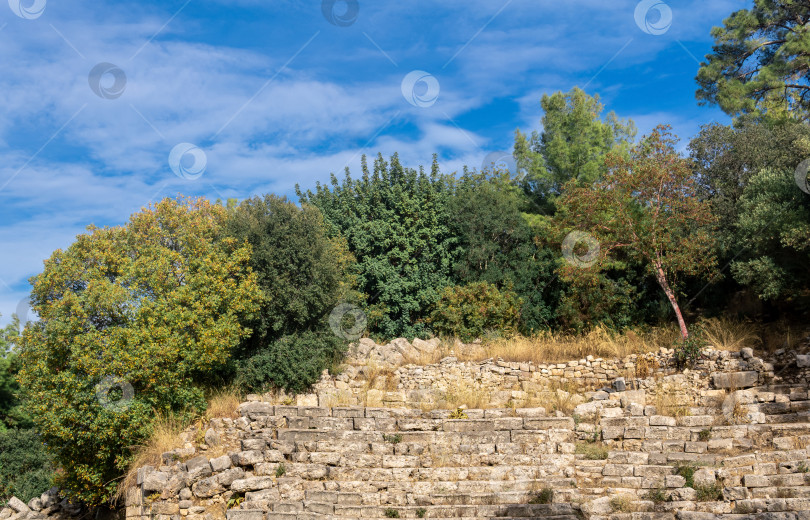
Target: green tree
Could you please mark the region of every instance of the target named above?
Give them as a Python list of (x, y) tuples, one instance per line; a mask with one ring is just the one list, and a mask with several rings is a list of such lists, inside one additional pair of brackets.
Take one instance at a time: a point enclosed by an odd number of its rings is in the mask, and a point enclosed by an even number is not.
[(628, 151), (636, 133), (633, 121), (621, 121), (612, 111), (602, 118), (604, 107), (599, 101), (599, 96), (590, 96), (576, 86), (568, 93), (558, 92), (551, 95), (544, 95), (541, 100), (543, 114), (541, 122), (543, 129), (542, 134), (535, 131), (529, 137), (518, 129), (515, 136), (514, 153), (519, 168), (526, 172), (524, 184), (542, 213), (552, 213), (555, 198), (561, 194), (563, 186), (573, 178), (581, 185), (591, 184), (605, 172), (605, 158), (609, 152), (624, 153)]
[(752, 288), (761, 299), (780, 302), (793, 306), (800, 304), (805, 312), (810, 308), (810, 273), (807, 268), (810, 263), (810, 196), (802, 192), (796, 185), (793, 171), (765, 169), (755, 174), (745, 188), (739, 202), (738, 221), (736, 237), (740, 244), (746, 244), (746, 248), (730, 267), (737, 281)]
[(109, 500), (132, 458), (131, 450), (149, 434), (155, 412), (201, 411), (206, 406), (202, 391), (213, 373), (225, 365), (237, 344), (251, 331), (241, 324), (257, 311), (261, 292), (249, 265), (250, 247), (222, 234), (227, 210), (204, 200), (173, 201), (167, 199), (134, 215), (125, 226), (106, 228), (89, 227), (67, 250), (56, 250), (46, 262), (42, 273), (32, 278), (32, 306), (41, 320), (26, 327), (20, 347), (22, 365), (18, 378), (30, 399), (32, 414), (42, 438), (62, 468), (59, 485), (92, 506)]
[(14, 496), (25, 502), (39, 496), (53, 485), (54, 477), (54, 467), (38, 433), (32, 429), (13, 429), (0, 432), (0, 504)]
[(282, 336), (308, 330), (323, 328), (328, 314), (349, 291), (348, 271), (351, 267), (352, 258), (342, 237), (330, 238), (321, 213), (315, 206), (306, 204), (300, 208), (285, 198), (267, 194), (264, 198), (255, 197), (244, 201), (230, 212), (225, 231), (241, 242), (247, 241), (252, 247), (250, 264), (264, 293), (261, 310), (250, 325), (254, 332), (246, 341), (246, 352), (253, 353), (265, 347)]
[(713, 212), (719, 219), (719, 242), (723, 252), (733, 250), (739, 243), (735, 235), (739, 217), (739, 201), (752, 176), (764, 169), (791, 171), (805, 158), (810, 157), (810, 127), (804, 124), (789, 121), (770, 124), (746, 119), (737, 122), (733, 127), (715, 123), (703, 126), (699, 134), (690, 141), (689, 148), (697, 177), (698, 191), (701, 197), (711, 202)]
[(465, 172), (458, 180), (456, 190), (450, 202), (450, 209), (454, 217), (451, 225), (453, 234), (457, 237), (453, 274), (459, 285), (481, 282), (492, 284), (502, 291), (510, 286), (522, 301), (520, 327), (526, 333), (550, 327), (554, 319), (560, 287), (555, 271), (558, 255), (550, 248), (539, 242), (520, 209), (526, 205), (525, 195), (511, 180), (508, 172)]
[(810, 113), (810, 25), (810, 4), (802, 0), (754, 0), (754, 8), (738, 10), (725, 20), (723, 27), (716, 27), (711, 31), (714, 39), (713, 51), (702, 64), (696, 79), (699, 85), (697, 96), (699, 102), (716, 104), (729, 115), (736, 117), (744, 114), (779, 119), (791, 116), (805, 121)]
[[(669, 127), (658, 127), (635, 148), (629, 158), (613, 154), (607, 159), (608, 172), (593, 185), (566, 189), (560, 204), (560, 222), (567, 228), (591, 234), (598, 242), (601, 261), (612, 251), (621, 251), (629, 258), (643, 263), (662, 289), (673, 308), (684, 338), (688, 338), (688, 331), (677, 301), (677, 296), (673, 284), (679, 275), (699, 275), (715, 265), (711, 229), (715, 220), (708, 204), (698, 199), (693, 174), (688, 160), (681, 157), (674, 148), (678, 140), (670, 134)], [(591, 267), (584, 268), (574, 263), (565, 266), (570, 276), (586, 275)], [(598, 260), (593, 267), (599, 269)]]
[(476, 282), (463, 286), (449, 287), (445, 289), (430, 318), (431, 323), (435, 331), (440, 334), (457, 337), (464, 341), (471, 341), (487, 333), (508, 334), (516, 332), (520, 316), (520, 307), (522, 303), (519, 297), (508, 287), (501, 291), (493, 285), (486, 282)]
[(448, 202), (452, 194), (452, 179), (440, 173), (435, 157), (430, 173), (404, 167), (396, 154), (387, 163), (380, 154), (374, 162), (373, 172), (368, 169), (364, 156), (362, 160), (362, 176), (358, 179), (351, 178), (348, 169), (342, 184), (332, 174), (331, 187), (318, 184), (315, 191), (297, 192), (303, 204), (312, 204), (321, 210), (333, 236), (343, 235), (357, 261), (356, 272), (358, 289), (368, 297), (369, 322), (377, 334), (387, 338), (399, 336), (426, 336), (430, 330), (424, 319), (444, 287), (451, 285), (450, 274), (455, 239), (450, 231), (449, 222), (453, 219)]

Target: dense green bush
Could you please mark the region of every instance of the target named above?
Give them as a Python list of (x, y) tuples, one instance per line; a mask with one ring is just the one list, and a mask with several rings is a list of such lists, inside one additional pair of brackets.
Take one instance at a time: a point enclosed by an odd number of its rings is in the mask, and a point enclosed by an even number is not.
[(448, 202), (452, 194), (452, 178), (441, 174), (435, 159), (430, 172), (405, 168), (395, 154), (387, 163), (380, 154), (374, 162), (373, 173), (369, 170), (364, 156), (362, 162), (362, 176), (353, 180), (348, 173), (341, 184), (333, 174), (330, 187), (318, 184), (315, 191), (298, 192), (303, 204), (314, 204), (321, 210), (333, 236), (343, 235), (357, 261), (357, 288), (367, 296), (368, 321), (373, 332), (385, 338), (427, 336), (430, 332), (425, 320), (432, 305), (438, 300), (441, 289), (451, 284), (450, 275), (455, 240), (447, 224), (453, 219)]
[(95, 506), (110, 499), (133, 456), (132, 449), (149, 435), (155, 412), (199, 412), (205, 407), (204, 390), (210, 374), (224, 366), (241, 339), (250, 331), (241, 323), (257, 310), (260, 290), (248, 265), (250, 246), (221, 236), (226, 209), (203, 200), (180, 202), (167, 199), (132, 216), (127, 225), (113, 228), (91, 228), (66, 250), (58, 250), (46, 261), (44, 271), (33, 279), (32, 306), (41, 320), (26, 327), (20, 347), (22, 367), (18, 375), (39, 432), (61, 468), (59, 484), (78, 499)]
[(482, 281), (495, 285), (500, 289), (510, 286), (522, 300), (520, 329), (528, 333), (550, 327), (554, 320), (561, 285), (555, 271), (558, 253), (534, 240), (534, 233), (520, 209), (528, 202), (522, 190), (511, 181), (508, 172), (480, 173), (466, 172), (459, 180), (449, 208), (454, 216), (451, 227), (457, 239), (453, 268), (453, 273), (458, 285)]
[(346, 349), (346, 343), (330, 332), (320, 332), (309, 331), (283, 337), (271, 343), (252, 356), (238, 363), (237, 385), (247, 391), (260, 391), (275, 387), (280, 387), (292, 392), (299, 392), (303, 391), (318, 380), (323, 370), (341, 359)]
[(315, 206), (305, 204), (300, 208), (285, 198), (267, 194), (264, 198), (255, 197), (244, 201), (230, 212), (226, 225), (226, 233), (252, 246), (250, 264), (264, 293), (260, 311), (249, 324), (253, 332), (245, 342), (245, 352), (251, 355), (281, 336), (305, 330), (311, 330), (323, 325), (325, 318), (345, 294), (348, 288), (347, 272), (352, 260), (343, 240), (339, 238), (329, 238), (321, 213)]
[(447, 287), (430, 317), (430, 321), (437, 334), (459, 337), (462, 341), (469, 341), (481, 337), (488, 332), (494, 332), (507, 334), (516, 332), (520, 316), (520, 307), (522, 303), (515, 293), (508, 288), (502, 291), (487, 282), (478, 282), (463, 286)]
[(51, 459), (46, 452), (39, 435), (32, 429), (13, 429), (0, 432), (0, 504), (4, 503), (13, 496), (27, 502), (31, 499), (39, 496), (53, 485), (54, 471)]

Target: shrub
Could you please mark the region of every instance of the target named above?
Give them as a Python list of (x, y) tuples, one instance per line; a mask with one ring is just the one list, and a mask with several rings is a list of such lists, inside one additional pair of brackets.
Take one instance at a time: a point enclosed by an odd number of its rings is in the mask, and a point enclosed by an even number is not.
[(521, 301), (510, 288), (500, 292), (495, 286), (485, 282), (477, 282), (465, 286), (447, 287), (430, 318), (430, 322), (435, 332), (441, 335), (455, 336), (464, 341), (469, 341), (483, 336), (488, 331), (502, 332), (507, 334), (516, 330), (520, 316)]
[(332, 239), (327, 236), (328, 231), (318, 208), (308, 204), (299, 207), (285, 198), (271, 195), (246, 200), (229, 212), (224, 232), (240, 241), (251, 244), (250, 264), (263, 293), (261, 310), (249, 324), (252, 330), (251, 336), (245, 340), (245, 353), (253, 354), (283, 335), (318, 328), (329, 313), (346, 294), (348, 280), (347, 271), (353, 260), (342, 239)]
[(420, 507), (415, 512), (417, 517), (420, 518), (424, 518), (424, 517), (427, 512), (426, 508)]
[(693, 481), (694, 474), (697, 468), (694, 464), (688, 463), (676, 465), (676, 473), (681, 476), (685, 478), (685, 487), (694, 488), (694, 479)]
[(700, 441), (705, 442), (711, 439), (712, 435), (712, 431), (711, 427), (706, 429), (702, 430), (698, 433), (698, 437)]
[(271, 343), (257, 353), (247, 359), (238, 362), (237, 385), (245, 391), (259, 391), (274, 387), (282, 388), (295, 393), (302, 392), (318, 380), (323, 370), (342, 357), (346, 348), (346, 342), (328, 332), (315, 332), (309, 331), (283, 337)]
[(400, 518), (400, 514), (398, 510), (391, 508), (387, 508), (385, 511), (385, 516), (389, 518)]
[(66, 250), (58, 250), (45, 262), (44, 271), (33, 279), (32, 307), (41, 320), (26, 327), (20, 347), (22, 366), (18, 378), (31, 404), (33, 419), (61, 469), (57, 483), (75, 498), (93, 506), (109, 500), (133, 457), (133, 448), (148, 438), (156, 411), (196, 414), (205, 409), (204, 389), (229, 360), (231, 352), (250, 331), (241, 323), (257, 310), (260, 291), (248, 265), (250, 247), (221, 235), (226, 209), (203, 200), (176, 201), (167, 199), (132, 216), (126, 225), (113, 228), (90, 228)]
[(46, 452), (39, 435), (32, 429), (0, 431), (0, 504), (4, 503), (14, 495), (25, 502), (39, 496), (53, 485), (54, 471), (51, 459)]
[(703, 340), (694, 334), (687, 338), (676, 341), (675, 346), (674, 360), (679, 370), (685, 367), (693, 367), (696, 362), (701, 356), (701, 352), (706, 343)]

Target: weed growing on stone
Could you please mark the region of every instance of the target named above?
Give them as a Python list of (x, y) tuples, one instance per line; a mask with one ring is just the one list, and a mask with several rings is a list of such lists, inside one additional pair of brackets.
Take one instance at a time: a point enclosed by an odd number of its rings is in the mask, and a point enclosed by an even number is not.
[(403, 438), (401, 434), (396, 434), (388, 435), (384, 434), (383, 437), (384, 441), (394, 444), (397, 444), (401, 442)]
[(425, 515), (427, 511), (425, 508), (418, 508), (415, 512), (416, 516), (419, 518), (424, 518)]
[(286, 472), (286, 468), (284, 464), (282, 463), (277, 466), (275, 473), (276, 477), (279, 478), (283, 476)]
[(399, 518), (400, 514), (398, 510), (391, 508), (387, 508), (385, 511), (385, 516), (389, 518)]
[(576, 444), (575, 453), (584, 455), (586, 460), (606, 460), (608, 457), (608, 449), (600, 443), (580, 442)]
[(718, 501), (723, 500), (722, 489), (717, 483), (712, 485), (704, 486), (695, 486), (694, 488), (696, 492), (696, 501)]
[(694, 488), (694, 479), (693, 481), (694, 474), (697, 468), (694, 464), (690, 463), (680, 464), (676, 465), (676, 473), (681, 476), (685, 478), (685, 487)]
[(711, 439), (712, 435), (712, 431), (711, 427), (706, 429), (702, 430), (698, 433), (698, 437), (700, 441), (705, 442)]
[(803, 461), (798, 464), (798, 465), (796, 469), (797, 472), (802, 473), (806, 473), (810, 472), (810, 467), (808, 467), (807, 463)]
[(227, 504), (227, 509), (231, 509), (239, 507), (244, 500), (246, 498), (242, 495), (233, 495), (232, 497), (228, 499)]
[(635, 509), (632, 497), (625, 495), (622, 495), (611, 498), (609, 503), (611, 507), (614, 512), (621, 512), (626, 513), (633, 512)]
[(665, 488), (658, 488), (650, 489), (644, 496), (645, 499), (653, 502), (657, 504), (665, 502), (671, 500), (667, 495)]
[(467, 414), (465, 413), (463, 409), (459, 408), (456, 409), (456, 410), (452, 412), (449, 416), (450, 419), (467, 419), (469, 418)]
[(532, 497), (529, 501), (530, 504), (548, 504), (552, 503), (553, 497), (553, 490), (550, 488), (543, 488), (538, 494)]

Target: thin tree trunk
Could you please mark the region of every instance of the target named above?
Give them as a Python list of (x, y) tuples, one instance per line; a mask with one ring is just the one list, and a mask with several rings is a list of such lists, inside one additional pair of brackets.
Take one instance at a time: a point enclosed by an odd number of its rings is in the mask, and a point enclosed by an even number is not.
[(688, 332), (684, 318), (679, 307), (673, 291), (667, 281), (664, 271), (660, 262), (655, 263), (657, 281), (667, 296), (676, 315), (678, 321), (682, 336), (684, 339), (688, 338)]

